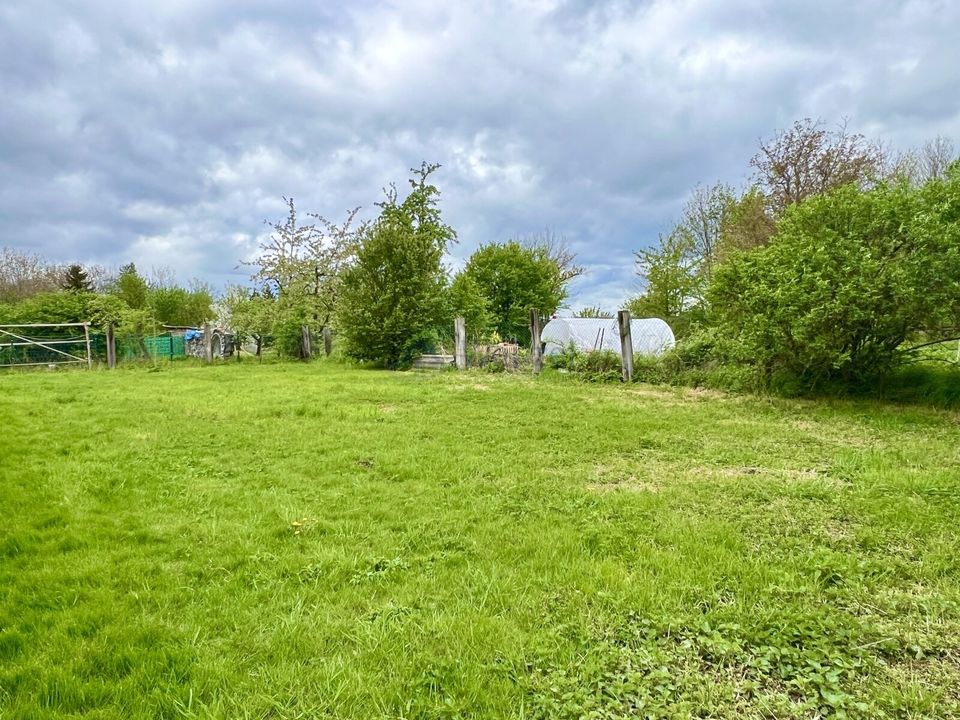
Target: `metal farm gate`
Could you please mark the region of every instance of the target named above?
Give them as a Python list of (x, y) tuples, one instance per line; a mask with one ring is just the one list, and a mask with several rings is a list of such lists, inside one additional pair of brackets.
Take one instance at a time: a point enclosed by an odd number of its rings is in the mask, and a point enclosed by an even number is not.
[(74, 364), (85, 364), (92, 369), (93, 361), (89, 323), (34, 324), (0, 325), (0, 367), (54, 366)]

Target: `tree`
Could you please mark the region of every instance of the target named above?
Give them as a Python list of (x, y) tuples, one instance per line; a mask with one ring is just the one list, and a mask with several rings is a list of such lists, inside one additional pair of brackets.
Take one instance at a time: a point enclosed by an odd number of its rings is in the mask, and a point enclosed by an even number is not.
[(701, 262), (694, 237), (679, 226), (666, 236), (661, 235), (657, 247), (636, 251), (637, 273), (644, 284), (644, 290), (639, 296), (629, 301), (626, 308), (636, 317), (654, 317), (662, 319), (668, 323), (677, 335), (682, 335), (699, 309), (703, 298), (704, 282), (699, 270)]
[(868, 187), (882, 176), (885, 160), (883, 149), (879, 144), (867, 141), (865, 136), (848, 132), (846, 121), (832, 131), (825, 128), (821, 122), (807, 118), (796, 122), (790, 129), (778, 131), (772, 138), (761, 143), (759, 152), (751, 159), (750, 164), (754, 169), (756, 182), (767, 201), (773, 217), (777, 218), (791, 205), (850, 183), (862, 188)]
[(950, 165), (957, 160), (958, 156), (953, 143), (949, 138), (939, 136), (924, 143), (921, 147), (896, 154), (890, 160), (886, 174), (888, 179), (893, 182), (902, 181), (918, 186), (922, 185), (930, 180), (937, 180), (946, 178)]
[(111, 292), (121, 298), (131, 309), (139, 310), (146, 309), (147, 305), (148, 283), (137, 271), (135, 264), (131, 262), (121, 267), (117, 278)]
[(890, 369), (900, 359), (903, 345), (916, 338), (943, 338), (955, 335), (960, 319), (960, 168), (953, 169), (946, 180), (933, 180), (918, 189), (903, 183), (863, 190), (851, 184), (791, 207), (779, 222), (777, 235), (767, 247), (751, 253), (737, 253), (719, 268), (710, 292), (711, 304), (725, 335), (735, 340), (745, 358), (759, 367), (768, 379), (777, 371), (787, 372), (812, 387), (827, 377), (854, 384)]
[(575, 254), (564, 236), (556, 234), (549, 229), (542, 232), (526, 236), (519, 240), (520, 244), (540, 255), (546, 256), (553, 264), (556, 270), (556, 292), (566, 297), (568, 285), (577, 278), (586, 274), (586, 268), (577, 264)]
[(132, 309), (116, 295), (101, 295), (88, 292), (56, 291), (36, 294), (15, 304), (0, 305), (0, 322), (15, 323), (68, 323), (91, 322), (94, 327), (104, 328), (111, 323), (122, 335), (133, 336), (155, 332), (155, 323), (146, 311)]
[(214, 316), (212, 291), (204, 284), (194, 281), (190, 290), (173, 285), (150, 287), (147, 293), (147, 306), (156, 320), (163, 324), (182, 327), (194, 327), (202, 325)]
[[(709, 284), (715, 265), (722, 259), (732, 231), (741, 232), (744, 199), (737, 199), (732, 188), (722, 183), (711, 186), (698, 185), (683, 205), (679, 221), (666, 236), (660, 235), (657, 247), (636, 251), (636, 270), (643, 285), (643, 293), (628, 302), (628, 307), (635, 316), (660, 318), (670, 323), (676, 334), (683, 335), (691, 323), (703, 314), (705, 289)], [(763, 213), (762, 200), (759, 209)]]
[(411, 191), (401, 202), (395, 187), (388, 188), (379, 217), (361, 241), (355, 263), (344, 271), (337, 314), (339, 330), (346, 354), (356, 359), (380, 362), (390, 368), (405, 367), (435, 339), (438, 329), (449, 316), (446, 291), (447, 278), (441, 263), (447, 246), (457, 238), (454, 230), (443, 222), (438, 204), (440, 190), (429, 182), (430, 176), (441, 166), (423, 163), (419, 169), (412, 170)]
[(261, 244), (259, 257), (245, 264), (257, 268), (251, 278), (257, 285), (269, 285), (275, 287), (280, 302), (274, 308), (285, 315), (302, 317), (305, 323), (319, 330), (329, 325), (334, 314), (344, 270), (351, 264), (355, 256), (359, 239), (365, 235), (367, 228), (365, 223), (355, 224), (359, 207), (349, 212), (345, 221), (338, 225), (317, 214), (307, 214), (313, 220), (308, 224), (301, 224), (294, 200), (285, 198), (288, 208), (287, 220), (271, 224), (272, 231), (267, 241)]
[(555, 313), (566, 296), (566, 285), (561, 279), (563, 275), (555, 260), (543, 245), (524, 245), (516, 240), (501, 244), (493, 243), (480, 247), (469, 259), (462, 274), (470, 277), (487, 301), (495, 328), (501, 337), (525, 344), (530, 342), (529, 325), (529, 311), (532, 307), (545, 316)]
[(20, 301), (39, 293), (52, 292), (59, 288), (63, 273), (63, 267), (48, 262), (38, 255), (19, 251), (4, 246), (0, 251), (0, 303), (10, 303)]
[(108, 325), (112, 325), (116, 329), (117, 337), (133, 341), (139, 344), (143, 357), (148, 354), (144, 340), (145, 336), (155, 334), (159, 329), (156, 321), (147, 309), (132, 309), (121, 299), (117, 295), (101, 294), (82, 295), (86, 300), (86, 310), (87, 316), (94, 326), (104, 328)]
[(93, 292), (93, 286), (82, 266), (78, 264), (73, 264), (68, 267), (64, 273), (61, 285), (61, 289), (70, 291), (83, 292)]
[(724, 212), (721, 222), (719, 243), (715, 250), (714, 264), (721, 262), (733, 251), (749, 251), (766, 246), (776, 231), (776, 222), (768, 211), (766, 198), (755, 185), (747, 190), (740, 198), (733, 200)]
[(615, 316), (612, 313), (605, 311), (598, 307), (585, 307), (573, 314), (575, 318), (594, 318), (611, 319)]
[(93, 292), (98, 293), (108, 293), (111, 287), (115, 284), (116, 280), (117, 271), (99, 264), (88, 264), (83, 268), (92, 287)]
[(938, 135), (937, 137), (926, 142), (919, 153), (919, 167), (921, 175), (921, 182), (945, 179), (950, 167), (958, 158), (953, 142), (948, 138)]
[(711, 186), (697, 185), (682, 209), (679, 230), (688, 236), (691, 247), (691, 252), (696, 261), (696, 270), (707, 282), (719, 255), (724, 229), (729, 226), (728, 217), (737, 202), (733, 189), (721, 182)]
[(220, 303), (219, 323), (234, 333), (238, 350), (248, 339), (254, 341), (256, 356), (261, 356), (265, 338), (272, 333), (276, 314), (273, 306), (276, 301), (274, 297), (260, 293), (255, 289), (250, 289), (237, 286), (229, 286)]
[(15, 323), (77, 323), (90, 321), (88, 304), (91, 294), (58, 291), (37, 293), (16, 303), (5, 305), (0, 308), (0, 322)]
[(449, 289), (449, 305), (453, 317), (464, 316), (467, 334), (475, 343), (487, 338), (494, 327), (494, 318), (490, 310), (490, 304), (488, 300), (483, 294), (475, 279), (470, 274), (460, 273), (454, 277)]

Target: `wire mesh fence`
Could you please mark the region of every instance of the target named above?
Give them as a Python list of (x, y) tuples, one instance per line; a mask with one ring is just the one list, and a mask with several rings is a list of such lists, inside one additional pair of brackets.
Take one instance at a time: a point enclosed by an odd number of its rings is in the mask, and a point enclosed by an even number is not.
[[(0, 326), (0, 368), (77, 365), (85, 368), (108, 363), (108, 340), (105, 330), (81, 324), (17, 325)], [(118, 363), (155, 362), (161, 360), (178, 360), (193, 356), (202, 357), (204, 345), (202, 337), (191, 347), (182, 334), (165, 332), (156, 334), (115, 334), (116, 359)]]

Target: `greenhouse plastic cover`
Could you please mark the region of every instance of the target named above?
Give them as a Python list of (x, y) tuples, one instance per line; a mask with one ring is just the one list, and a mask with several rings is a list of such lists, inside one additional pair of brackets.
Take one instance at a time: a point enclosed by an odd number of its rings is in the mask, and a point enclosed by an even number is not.
[[(548, 355), (559, 353), (572, 342), (576, 348), (582, 351), (605, 350), (621, 352), (618, 321), (610, 318), (554, 318), (547, 323), (541, 333), (541, 341), (545, 344), (544, 353)], [(673, 347), (675, 343), (674, 334), (667, 323), (656, 318), (630, 320), (631, 336), (634, 353), (646, 355), (658, 355)]]

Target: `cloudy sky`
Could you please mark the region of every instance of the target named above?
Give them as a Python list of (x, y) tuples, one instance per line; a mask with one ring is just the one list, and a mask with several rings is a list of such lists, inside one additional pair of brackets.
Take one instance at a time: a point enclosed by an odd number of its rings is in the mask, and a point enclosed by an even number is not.
[(654, 243), (697, 182), (744, 183), (758, 140), (806, 115), (833, 124), (846, 116), (854, 129), (901, 149), (941, 134), (960, 141), (960, 3), (955, 0), (855, 1), (692, 0), (621, 2), (543, 0), (467, 2), (379, 1), (177, 0), (117, 2), (113, 0), (2, 0), (0, 9), (0, 244), (38, 252), (54, 260), (172, 268), (183, 281), (195, 276), (220, 287), (246, 278), (237, 263), (255, 249), (266, 220), (283, 219), (283, 195), (294, 197), (299, 208), (338, 220), (358, 204), (371, 216), (384, 184), (400, 182), (423, 160), (439, 162), (444, 214), (460, 235), (449, 263), (457, 267), (479, 244), (549, 230), (567, 238), (590, 274), (575, 286), (571, 305), (600, 304), (612, 310), (635, 286), (631, 252)]

